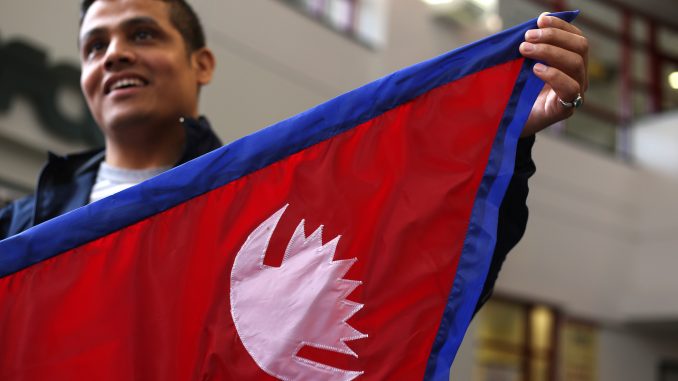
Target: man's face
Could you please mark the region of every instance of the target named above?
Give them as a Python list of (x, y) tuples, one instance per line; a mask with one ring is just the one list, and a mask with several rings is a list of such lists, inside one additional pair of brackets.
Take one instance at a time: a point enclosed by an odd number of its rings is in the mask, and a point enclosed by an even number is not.
[(94, 117), (105, 134), (116, 133), (126, 126), (159, 126), (177, 123), (180, 116), (196, 116), (199, 85), (204, 83), (195, 53), (188, 55), (182, 36), (170, 21), (169, 5), (159, 0), (100, 0), (93, 3), (83, 20), (80, 32), (80, 55), (82, 64), (81, 87)]

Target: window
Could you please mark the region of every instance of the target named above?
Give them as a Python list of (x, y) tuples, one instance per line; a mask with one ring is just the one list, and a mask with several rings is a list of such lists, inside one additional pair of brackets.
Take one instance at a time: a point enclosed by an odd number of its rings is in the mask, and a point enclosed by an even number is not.
[(281, 0), (331, 28), (371, 48), (377, 48), (385, 44), (386, 26), (387, 0)]
[(564, 317), (556, 308), (548, 305), (526, 302), (503, 297), (495, 297), (486, 304), (477, 316), (478, 326), (475, 339), (476, 347), (473, 376), (473, 381), (554, 381), (560, 379), (564, 380), (593, 381), (597, 379), (597, 328), (593, 324)]

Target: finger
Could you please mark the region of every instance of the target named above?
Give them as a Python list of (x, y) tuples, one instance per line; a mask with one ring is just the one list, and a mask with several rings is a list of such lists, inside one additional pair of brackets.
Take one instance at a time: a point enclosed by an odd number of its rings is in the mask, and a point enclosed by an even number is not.
[(556, 68), (574, 79), (584, 87), (586, 87), (587, 78), (586, 71), (586, 65), (582, 56), (576, 53), (556, 46), (545, 44), (533, 44), (529, 42), (523, 42), (520, 46), (520, 51), (525, 57), (544, 62), (549, 66)]
[(578, 28), (572, 24), (557, 17), (551, 16), (547, 14), (543, 13), (539, 17), (537, 21), (538, 28), (548, 28), (548, 27), (560, 29), (568, 32), (583, 36), (583, 32)]
[(559, 29), (555, 28), (544, 28), (542, 29), (536, 29), (528, 30), (525, 34), (525, 40), (532, 43), (540, 43), (557, 46), (566, 50), (572, 51), (577, 53), (586, 59), (589, 50), (588, 41), (586, 37)]
[(535, 75), (544, 81), (546, 85), (550, 86), (558, 97), (563, 100), (568, 102), (574, 100), (577, 96), (582, 95), (582, 91), (580, 83), (575, 80), (571, 77), (560, 70), (556, 68), (545, 65), (541, 63), (537, 63), (533, 68)]
[[(583, 76), (582, 82), (585, 91), (588, 83), (588, 76), (586, 68), (588, 67), (588, 52), (589, 48), (588, 41), (586, 37), (571, 33), (560, 29), (552, 28), (546, 28), (544, 29), (538, 29), (528, 30), (525, 35), (526, 41), (536, 44), (540, 43), (554, 46), (577, 53), (583, 58), (583, 67), (578, 70)], [(558, 54), (557, 49), (553, 53)], [(558, 65), (550, 63), (554, 66)]]
[[(583, 32), (578, 28), (572, 24), (555, 16), (550, 16), (550, 13), (544, 12), (538, 17), (537, 24), (541, 29), (551, 28), (560, 30), (571, 33), (572, 35), (581, 36), (585, 38)], [(583, 74), (584, 72), (584, 80), (582, 84), (585, 91), (588, 86), (587, 70), (588, 60), (588, 40), (586, 39), (583, 45), (587, 49), (575, 50), (582, 55), (584, 63)]]

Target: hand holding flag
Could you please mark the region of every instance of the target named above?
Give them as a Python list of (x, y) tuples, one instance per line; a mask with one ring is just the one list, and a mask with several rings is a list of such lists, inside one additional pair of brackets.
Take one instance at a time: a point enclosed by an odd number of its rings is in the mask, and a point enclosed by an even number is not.
[(535, 103), (522, 135), (529, 136), (551, 125), (572, 115), (574, 111), (573, 107), (565, 107), (558, 99), (568, 102), (582, 96), (588, 87), (587, 65), (588, 61), (588, 40), (577, 27), (557, 17), (544, 13), (537, 20), (538, 29), (529, 29), (525, 35), (525, 42), (520, 45), (520, 51), (523, 56), (538, 61), (533, 68), (534, 74), (546, 83)]

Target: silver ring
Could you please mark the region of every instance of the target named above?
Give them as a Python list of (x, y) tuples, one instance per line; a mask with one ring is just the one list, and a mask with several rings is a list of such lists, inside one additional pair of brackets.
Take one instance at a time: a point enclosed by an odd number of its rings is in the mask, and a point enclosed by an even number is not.
[(583, 99), (580, 93), (578, 93), (576, 98), (572, 101), (571, 102), (563, 101), (562, 99), (558, 98), (559, 101), (563, 107), (568, 108), (577, 108), (583, 105)]

